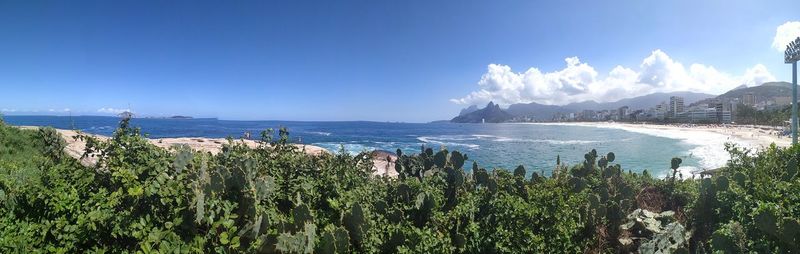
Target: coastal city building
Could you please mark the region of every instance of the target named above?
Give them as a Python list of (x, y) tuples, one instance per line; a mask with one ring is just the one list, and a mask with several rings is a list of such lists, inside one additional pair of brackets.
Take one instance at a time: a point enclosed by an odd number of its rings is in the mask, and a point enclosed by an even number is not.
[(662, 120), (662, 121), (666, 118), (668, 110), (668, 105), (667, 103), (662, 101), (662, 102), (655, 107), (653, 117), (658, 120)]
[(623, 106), (618, 109), (618, 113), (619, 119), (617, 120), (626, 120), (630, 118), (628, 118), (629, 112), (629, 107), (627, 106)]
[(757, 102), (757, 98), (755, 94), (751, 93), (747, 93), (742, 96), (742, 102), (744, 105), (751, 106), (756, 106)]
[(781, 97), (775, 97), (773, 100), (774, 104), (780, 106), (791, 105), (791, 103), (792, 97), (788, 96), (783, 96)]
[(684, 112), (684, 98), (679, 96), (671, 96), (670, 98), (670, 102), (667, 117), (672, 118), (676, 118), (679, 114)]

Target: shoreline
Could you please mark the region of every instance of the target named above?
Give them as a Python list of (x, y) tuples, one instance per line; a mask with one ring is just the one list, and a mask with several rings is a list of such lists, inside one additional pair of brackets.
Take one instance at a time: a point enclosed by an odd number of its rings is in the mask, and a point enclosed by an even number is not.
[(523, 124), (569, 126), (616, 129), (653, 136), (678, 140), (694, 147), (688, 151), (689, 155), (699, 158), (699, 167), (683, 166), (678, 170), (685, 176), (691, 176), (701, 171), (719, 168), (725, 166), (730, 158), (729, 154), (725, 149), (725, 143), (732, 143), (740, 147), (755, 150), (762, 150), (773, 144), (779, 147), (786, 147), (791, 146), (791, 138), (778, 136), (772, 131), (765, 130), (759, 127), (736, 125), (701, 125), (689, 124), (673, 125), (641, 123), (593, 122), (563, 122), (559, 123), (516, 123)]
[[(158, 147), (169, 150), (171, 148), (178, 145), (185, 145), (193, 150), (201, 152), (208, 152), (215, 154), (221, 152), (222, 146), (228, 142), (225, 138), (185, 137), (177, 138), (145, 138), (152, 144)], [(69, 156), (79, 160), (82, 165), (87, 166), (94, 166), (97, 162), (95, 158), (89, 157), (81, 159), (87, 143), (74, 137), (80, 134), (91, 136), (103, 141), (111, 138), (107, 136), (71, 130), (59, 129), (55, 129), (62, 137), (66, 142), (65, 153)], [(394, 169), (394, 163), (387, 161), (385, 156), (381, 157), (377, 157), (373, 155), (373, 175), (382, 176), (396, 177), (397, 173)], [(309, 144), (291, 144), (307, 154), (313, 156), (331, 155), (333, 153), (322, 147)], [(233, 143), (241, 143), (251, 148), (255, 148), (259, 145), (259, 141), (242, 139), (234, 139)], [(18, 128), (33, 130), (41, 128), (41, 126), (14, 126)], [(396, 160), (396, 156), (392, 158)]]
[[(729, 139), (734, 143), (746, 145), (752, 148), (758, 149), (769, 146), (773, 143), (779, 147), (786, 147), (791, 146), (791, 138), (778, 135), (776, 130), (766, 130), (769, 128), (775, 128), (770, 126), (744, 125), (734, 125), (726, 124), (722, 125), (700, 124), (664, 124), (642, 123), (602, 122), (559, 122), (555, 123), (520, 123), (524, 124), (552, 125), (573, 126), (578, 126), (630, 130), (634, 129), (647, 130), (665, 130), (695, 132), (704, 132), (722, 135)], [(639, 132), (645, 134), (649, 133)]]

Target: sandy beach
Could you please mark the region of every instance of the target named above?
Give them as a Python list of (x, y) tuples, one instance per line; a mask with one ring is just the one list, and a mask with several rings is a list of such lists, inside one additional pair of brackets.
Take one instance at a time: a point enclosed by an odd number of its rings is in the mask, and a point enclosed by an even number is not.
[(737, 125), (709, 125), (677, 124), (665, 125), (659, 124), (637, 123), (593, 122), (576, 122), (574, 123), (533, 123), (545, 125), (580, 126), (588, 127), (617, 129), (649, 135), (681, 140), (695, 147), (689, 151), (689, 156), (698, 158), (700, 162), (700, 167), (683, 166), (679, 171), (683, 173), (683, 177), (694, 177), (699, 171), (714, 169), (725, 166), (730, 156), (725, 149), (725, 144), (731, 143), (739, 147), (757, 150), (761, 150), (773, 144), (780, 147), (787, 147), (791, 145), (791, 137), (781, 136), (779, 131), (770, 127)]
[(759, 149), (770, 146), (773, 142), (776, 146), (783, 147), (791, 146), (791, 138), (788, 136), (780, 136), (779, 131), (766, 126), (736, 125), (706, 125), (684, 124), (673, 124), (667, 125), (643, 123), (626, 123), (604, 122), (579, 122), (577, 123), (551, 123), (557, 125), (564, 125), (583, 126), (620, 129), (638, 132), (646, 134), (657, 134), (649, 131), (660, 131), (683, 132), (685, 137), (690, 138), (700, 134), (714, 134), (711, 136), (720, 136), (730, 142), (750, 148)]

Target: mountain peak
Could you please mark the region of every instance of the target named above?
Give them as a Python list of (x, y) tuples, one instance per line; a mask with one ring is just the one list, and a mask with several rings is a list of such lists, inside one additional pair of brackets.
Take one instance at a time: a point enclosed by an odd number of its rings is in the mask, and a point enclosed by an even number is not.
[(480, 123), (484, 122), (489, 123), (495, 123), (504, 122), (509, 120), (513, 118), (513, 116), (504, 110), (500, 108), (499, 104), (494, 104), (493, 102), (489, 102), (486, 107), (482, 109), (476, 110), (472, 112), (460, 115), (452, 119), (451, 122), (462, 123)]

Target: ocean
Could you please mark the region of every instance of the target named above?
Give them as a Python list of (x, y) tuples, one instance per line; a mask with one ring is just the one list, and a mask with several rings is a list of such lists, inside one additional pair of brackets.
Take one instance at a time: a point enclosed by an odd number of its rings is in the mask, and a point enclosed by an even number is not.
[[(253, 121), (239, 121), (208, 119), (158, 119), (136, 118), (131, 120), (132, 126), (139, 127), (149, 138), (192, 137), (224, 138), (228, 137), (239, 138), (248, 131), (253, 134), (252, 138), (257, 139), (261, 131), (270, 128), (288, 127), (291, 142), (317, 145), (333, 152), (344, 151), (352, 154), (379, 149), (393, 152), (400, 148), (404, 153), (418, 153), (422, 146), (438, 149), (442, 147), (466, 153), (471, 161), (477, 161), (482, 167), (513, 169), (519, 165), (525, 166), (529, 173), (538, 172), (549, 175), (556, 162), (556, 157), (560, 155), (562, 162), (572, 165), (582, 162), (585, 153), (595, 148), (599, 154), (614, 152), (616, 156), (615, 163), (621, 164), (623, 169), (638, 172), (647, 169), (652, 175), (667, 175), (671, 157), (683, 158), (683, 165), (690, 169), (701, 169), (721, 166), (727, 158), (721, 147), (707, 147), (690, 139), (661, 134), (650, 134), (646, 132), (612, 128), (600, 128), (589, 126), (575, 126), (528, 124), (476, 124), (428, 123), (346, 122)], [(119, 123), (119, 118), (96, 116), (4, 116), (5, 123), (16, 125), (50, 126), (63, 129), (77, 129), (89, 133), (104, 135), (111, 135)]]

